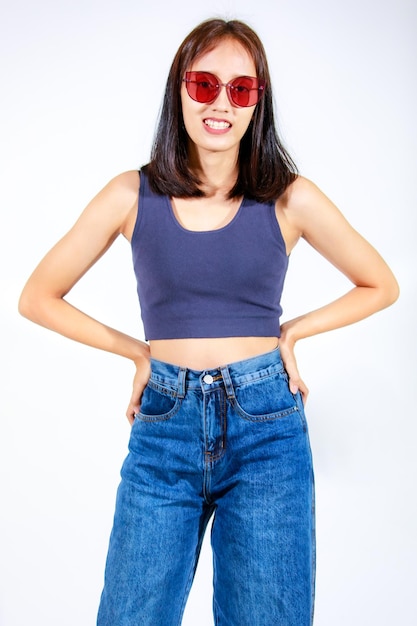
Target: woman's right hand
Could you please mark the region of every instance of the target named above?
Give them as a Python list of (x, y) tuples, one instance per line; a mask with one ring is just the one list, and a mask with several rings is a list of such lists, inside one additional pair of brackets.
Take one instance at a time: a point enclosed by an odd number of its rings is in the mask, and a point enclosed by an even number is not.
[(130, 425), (133, 425), (135, 415), (139, 412), (142, 395), (149, 379), (151, 370), (149, 358), (142, 356), (141, 358), (135, 361), (136, 371), (133, 381), (132, 393), (126, 413)]

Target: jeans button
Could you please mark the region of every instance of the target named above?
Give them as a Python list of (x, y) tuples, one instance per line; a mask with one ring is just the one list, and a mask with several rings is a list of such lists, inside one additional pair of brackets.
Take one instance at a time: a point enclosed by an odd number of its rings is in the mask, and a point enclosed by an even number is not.
[(214, 380), (212, 375), (208, 374), (206, 374), (203, 378), (203, 382), (207, 384), (212, 384)]

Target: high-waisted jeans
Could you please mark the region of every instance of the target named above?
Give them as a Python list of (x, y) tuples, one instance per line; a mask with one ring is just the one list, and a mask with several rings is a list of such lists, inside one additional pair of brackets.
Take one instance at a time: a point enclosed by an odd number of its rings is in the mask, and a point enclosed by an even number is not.
[(294, 395), (289, 391), (288, 378), (278, 350), (212, 370), (196, 371), (153, 360), (151, 377), (143, 395), (141, 409), (132, 427), (128, 455), (123, 465), (106, 567), (105, 583), (98, 615), (98, 626), (179, 626), (193, 578), (206, 525), (213, 515), (211, 538), (213, 553), (214, 587), (213, 607), (215, 624), (221, 626), (311, 626), (313, 611), (315, 558), (313, 469), (306, 422), (300, 393)]

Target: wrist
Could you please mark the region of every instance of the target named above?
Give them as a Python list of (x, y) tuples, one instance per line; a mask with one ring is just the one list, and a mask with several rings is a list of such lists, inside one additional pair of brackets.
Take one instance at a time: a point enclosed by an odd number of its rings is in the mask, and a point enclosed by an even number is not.
[(131, 358), (137, 367), (149, 362), (150, 356), (150, 349), (147, 343), (137, 341), (137, 348)]
[(281, 334), (280, 341), (289, 345), (289, 346), (293, 347), (300, 337), (298, 336), (296, 331), (295, 320), (284, 323), (281, 327)]

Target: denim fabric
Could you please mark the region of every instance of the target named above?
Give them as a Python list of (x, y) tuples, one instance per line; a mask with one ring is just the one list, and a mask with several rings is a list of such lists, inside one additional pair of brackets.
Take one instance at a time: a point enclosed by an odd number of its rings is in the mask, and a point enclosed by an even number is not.
[(301, 397), (290, 392), (279, 349), (268, 353), (213, 370), (195, 371), (153, 360), (151, 377), (143, 395), (141, 410), (133, 425), (129, 445), (129, 454), (123, 465), (106, 568), (105, 584), (98, 615), (98, 626), (179, 626), (194, 575), (204, 532), (210, 517), (214, 515), (211, 535), (214, 571), (213, 621), (219, 626), (311, 626), (314, 594), (314, 490), (312, 462), (306, 422)]

